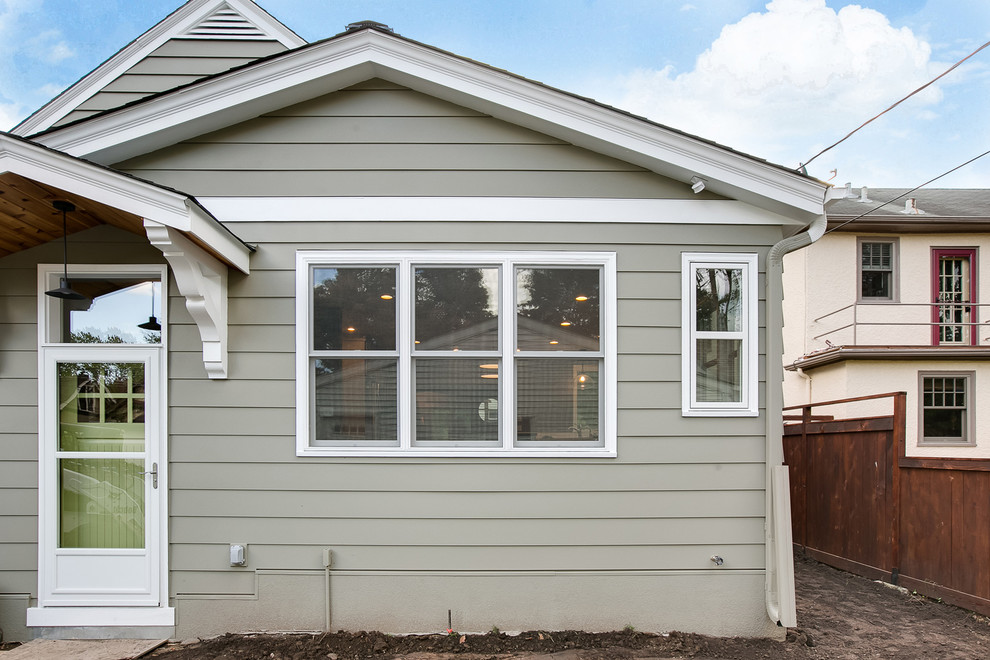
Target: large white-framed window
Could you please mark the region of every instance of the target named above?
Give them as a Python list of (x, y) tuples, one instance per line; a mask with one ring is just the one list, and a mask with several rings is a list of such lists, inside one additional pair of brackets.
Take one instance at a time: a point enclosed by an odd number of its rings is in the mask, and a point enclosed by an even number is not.
[(370, 456), (614, 456), (616, 439), (615, 312), (615, 254), (604, 252), (311, 251), (297, 252), (297, 454), (301, 456), (355, 455)]
[(744, 253), (682, 253), (682, 415), (687, 416), (758, 416), (758, 334), (757, 255)]

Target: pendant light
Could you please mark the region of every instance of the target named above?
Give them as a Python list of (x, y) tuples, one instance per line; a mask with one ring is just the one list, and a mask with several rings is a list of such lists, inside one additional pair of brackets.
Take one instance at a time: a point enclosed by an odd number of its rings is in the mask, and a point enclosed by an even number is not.
[(155, 309), (154, 305), (155, 297), (155, 290), (154, 281), (151, 284), (151, 315), (147, 322), (139, 324), (137, 327), (145, 330), (156, 331), (161, 331), (162, 327), (155, 315)]
[(62, 200), (54, 200), (52, 204), (54, 208), (62, 212), (63, 226), (63, 275), (60, 279), (60, 286), (56, 289), (45, 291), (46, 295), (67, 300), (89, 300), (86, 296), (72, 289), (69, 285), (69, 281), (67, 273), (67, 232), (66, 213), (73, 211), (77, 208), (70, 202)]

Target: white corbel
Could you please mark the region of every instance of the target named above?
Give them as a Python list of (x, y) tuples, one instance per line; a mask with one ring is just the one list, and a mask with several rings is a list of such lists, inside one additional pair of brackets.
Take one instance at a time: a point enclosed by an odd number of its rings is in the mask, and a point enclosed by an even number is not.
[(186, 300), (186, 307), (198, 327), (203, 346), (203, 360), (206, 371), (210, 379), (225, 379), (227, 375), (227, 266), (187, 238), (180, 231), (145, 218), (144, 227), (151, 244), (161, 250), (172, 270), (179, 290)]

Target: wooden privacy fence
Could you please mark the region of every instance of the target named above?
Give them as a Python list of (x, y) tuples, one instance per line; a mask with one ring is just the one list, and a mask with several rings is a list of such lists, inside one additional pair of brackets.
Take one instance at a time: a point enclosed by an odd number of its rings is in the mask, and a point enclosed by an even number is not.
[[(876, 579), (882, 579), (990, 616), (990, 459), (953, 459), (907, 458), (905, 454), (906, 393), (900, 392), (787, 407), (784, 412), (800, 410), (800, 415), (784, 415), (784, 457), (790, 473), (793, 539), (808, 555), (831, 566)], [(813, 413), (813, 409), (889, 398), (892, 405), (891, 415), (839, 419)]]

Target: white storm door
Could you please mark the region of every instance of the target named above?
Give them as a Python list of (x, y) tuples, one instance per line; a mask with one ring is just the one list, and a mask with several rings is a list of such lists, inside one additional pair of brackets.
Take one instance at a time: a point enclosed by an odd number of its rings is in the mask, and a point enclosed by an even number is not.
[(44, 355), (43, 450), (40, 601), (42, 606), (160, 606), (160, 546), (161, 451), (160, 347), (103, 347), (47, 348)]

